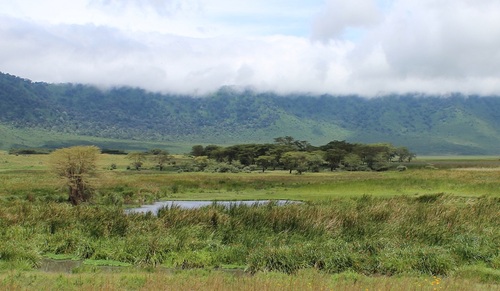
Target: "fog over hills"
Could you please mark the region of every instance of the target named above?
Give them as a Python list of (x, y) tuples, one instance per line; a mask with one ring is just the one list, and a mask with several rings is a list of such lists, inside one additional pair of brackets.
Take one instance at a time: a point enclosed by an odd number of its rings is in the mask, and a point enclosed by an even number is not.
[[(318, 145), (334, 140), (369, 143), (386, 142), (408, 147), (418, 154), (497, 154), (500, 140), (500, 98), (493, 96), (466, 96), (462, 95), (432, 96), (417, 94), (395, 95), (367, 98), (357, 96), (305, 95), (281, 95), (228, 88), (223, 88), (205, 97), (198, 97), (152, 93), (137, 88), (121, 87), (103, 91), (95, 87), (79, 84), (52, 84), (35, 82), (7, 74), (0, 74), (0, 122), (3, 141), (0, 146), (4, 148), (35, 145), (8, 133), (26, 130), (130, 140), (198, 144), (232, 144), (256, 142), (272, 142), (275, 137), (288, 135)], [(49, 138), (42, 146), (57, 147), (61, 140), (51, 142)]]
[(101, 0), (43, 1), (17, 0), (0, 3), (0, 70), (37, 81), (53, 83), (78, 83), (93, 84), (105, 88), (128, 86), (166, 93), (197, 95), (211, 94), (224, 86), (250, 86), (260, 92), (269, 91), (285, 94), (300, 92), (340, 95), (358, 94), (369, 96), (391, 93), (423, 92), (427, 94), (446, 94), (450, 92), (485, 95), (500, 94), (500, 41), (499, 0), (470, 1), (390, 0), (231, 1), (227, 0), (123, 0), (119, 1)]

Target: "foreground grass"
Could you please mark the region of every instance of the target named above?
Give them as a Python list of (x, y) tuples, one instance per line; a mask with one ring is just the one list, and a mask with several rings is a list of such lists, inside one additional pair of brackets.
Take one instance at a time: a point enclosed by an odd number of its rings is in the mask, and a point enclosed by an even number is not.
[(487, 273), (500, 267), (500, 216), (500, 199), (491, 197), (463, 198), (439, 194), (421, 196), (414, 198), (402, 196), (390, 198), (363, 196), (359, 198), (341, 198), (325, 201), (280, 206), (274, 203), (261, 206), (234, 205), (229, 207), (214, 205), (198, 209), (164, 208), (157, 215), (125, 214), (120, 206), (72, 206), (62, 203), (40, 203), (25, 201), (14, 201), (3, 203), (0, 208), (0, 238), (4, 242), (0, 247), (0, 259), (8, 263), (39, 267), (43, 254), (64, 255), (97, 261), (108, 260), (142, 266), (190, 269), (195, 268), (217, 268), (226, 265), (241, 266), (251, 273), (276, 271), (291, 274), (310, 267), (329, 274), (349, 271), (369, 275), (381, 275), (422, 274), (448, 276), (465, 266), (484, 266)]
[(333, 275), (326, 275), (313, 270), (304, 270), (295, 275), (291, 276), (279, 273), (262, 273), (251, 276), (243, 274), (238, 275), (222, 272), (202, 270), (193, 270), (191, 271), (179, 271), (174, 273), (137, 271), (106, 273), (54, 274), (50, 273), (12, 271), (7, 273), (0, 273), (0, 288), (6, 290), (242, 290), (373, 290), (500, 290), (500, 286), (492, 284), (474, 282), (464, 278), (443, 278), (435, 276), (411, 277), (369, 277), (350, 272)]

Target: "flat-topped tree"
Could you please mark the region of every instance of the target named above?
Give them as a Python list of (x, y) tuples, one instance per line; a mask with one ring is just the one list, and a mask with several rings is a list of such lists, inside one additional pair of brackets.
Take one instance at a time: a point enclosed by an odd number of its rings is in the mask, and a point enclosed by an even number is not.
[(156, 167), (162, 172), (165, 166), (165, 165), (171, 158), (168, 151), (160, 149), (155, 149), (150, 151), (151, 155), (152, 154), (151, 160), (156, 163)]
[(97, 159), (100, 152), (100, 148), (93, 146), (74, 146), (74, 147), (58, 149), (51, 153), (49, 161), (53, 172), (64, 180), (65, 185), (69, 188), (69, 200), (74, 206), (84, 202), (91, 200), (93, 190), (92, 183), (92, 178), (95, 172)]
[(127, 154), (126, 158), (131, 161), (132, 165), (135, 170), (140, 170), (143, 164), (146, 159), (147, 158), (145, 153), (141, 152), (134, 152)]

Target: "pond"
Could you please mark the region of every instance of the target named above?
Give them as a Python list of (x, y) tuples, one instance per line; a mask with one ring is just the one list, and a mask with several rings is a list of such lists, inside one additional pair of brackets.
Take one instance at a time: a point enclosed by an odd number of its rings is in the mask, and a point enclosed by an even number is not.
[(145, 213), (150, 212), (156, 215), (159, 209), (166, 207), (177, 207), (185, 209), (201, 208), (202, 207), (209, 206), (215, 203), (218, 205), (228, 206), (235, 205), (264, 205), (273, 202), (279, 205), (283, 205), (291, 203), (297, 203), (297, 201), (283, 200), (250, 200), (228, 201), (202, 201), (173, 200), (169, 201), (160, 201), (150, 205), (142, 205), (141, 207), (126, 209), (126, 213)]

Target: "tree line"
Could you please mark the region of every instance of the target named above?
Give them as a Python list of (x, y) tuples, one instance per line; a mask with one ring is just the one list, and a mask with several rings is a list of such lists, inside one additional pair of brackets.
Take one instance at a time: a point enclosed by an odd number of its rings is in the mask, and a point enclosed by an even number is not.
[[(181, 165), (176, 167), (180, 170), (222, 172), (234, 171), (234, 169), (244, 168), (255, 169), (260, 168), (263, 172), (270, 168), (287, 170), (291, 173), (295, 170), (299, 175), (306, 171), (317, 172), (326, 166), (332, 171), (337, 169), (354, 170), (371, 170), (380, 171), (389, 169), (390, 162), (410, 162), (416, 155), (404, 147), (396, 147), (388, 143), (372, 144), (351, 143), (344, 141), (333, 141), (318, 147), (312, 145), (306, 141), (297, 140), (290, 136), (274, 138), (274, 143), (260, 144), (242, 144), (225, 147), (214, 145), (194, 145), (191, 150), (191, 166)], [(100, 149), (94, 146), (76, 146), (56, 150), (50, 154), (50, 164), (53, 172), (64, 180), (64, 184), (68, 187), (70, 203), (76, 205), (89, 200), (93, 191), (92, 178), (95, 172), (97, 156), (101, 153)], [(128, 153), (126, 157), (131, 163), (128, 169), (140, 170), (147, 159), (155, 163), (155, 168), (161, 171), (165, 169), (167, 164), (176, 164), (167, 150), (153, 149), (146, 152), (136, 152)], [(113, 154), (124, 154), (124, 151), (107, 151)], [(111, 170), (117, 167), (112, 165)]]
[(389, 169), (391, 162), (409, 162), (417, 156), (406, 147), (396, 147), (389, 143), (365, 144), (334, 140), (322, 146), (313, 146), (308, 141), (298, 140), (290, 136), (274, 138), (274, 143), (258, 144), (242, 144), (225, 147), (214, 145), (193, 145), (190, 155), (194, 157), (194, 161), (202, 170), (212, 161), (231, 164), (236, 163), (246, 166), (258, 166), (263, 172), (269, 169), (285, 169), (291, 173), (295, 171), (300, 174), (307, 171), (316, 172), (327, 166), (331, 171), (342, 169), (353, 171), (360, 170), (370, 170), (381, 171)]
[[(184, 159), (182, 163), (177, 163), (167, 150), (155, 149), (143, 152), (132, 152), (127, 154), (126, 158), (131, 161), (128, 170), (141, 170), (147, 161), (154, 163), (154, 169), (162, 171), (169, 166), (175, 170), (182, 171), (230, 172), (249, 171), (260, 169), (263, 173), (267, 170), (287, 170), (291, 173), (318, 172), (324, 169), (334, 170), (361, 171), (371, 170), (376, 171), (387, 171), (393, 163), (410, 162), (417, 156), (406, 147), (402, 146), (398, 147), (388, 143), (365, 144), (361, 143), (350, 143), (344, 140), (340, 141), (336, 140), (320, 146), (313, 146), (308, 141), (296, 139), (290, 136), (276, 137), (273, 143), (255, 144), (239, 144), (225, 147), (217, 145), (192, 145), (188, 160)], [(116, 154), (109, 151), (105, 153)], [(112, 164), (111, 169), (115, 168)]]

